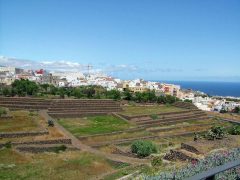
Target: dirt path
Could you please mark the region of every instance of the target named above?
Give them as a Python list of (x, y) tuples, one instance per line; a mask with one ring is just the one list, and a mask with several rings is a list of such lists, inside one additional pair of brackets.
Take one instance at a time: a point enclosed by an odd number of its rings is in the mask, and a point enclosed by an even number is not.
[(46, 110), (42, 110), (38, 113), (43, 117), (44, 117), (47, 122), (48, 119), (52, 119), (54, 122), (55, 127), (57, 127), (64, 135), (72, 140), (72, 145), (78, 149), (84, 151), (96, 154), (97, 155), (99, 155), (111, 160), (121, 162), (132, 164), (140, 165), (141, 164), (148, 164), (149, 162), (149, 160), (144, 159), (140, 159), (123, 156), (122, 155), (112, 154), (106, 153), (93, 148), (85, 144), (84, 144), (72, 134), (60, 125), (58, 122), (48, 115)]

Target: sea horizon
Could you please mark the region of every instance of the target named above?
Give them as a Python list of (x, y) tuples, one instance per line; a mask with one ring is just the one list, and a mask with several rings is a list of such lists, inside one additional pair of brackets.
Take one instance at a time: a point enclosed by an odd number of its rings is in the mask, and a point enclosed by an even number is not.
[(240, 82), (230, 82), (212, 81), (199, 81), (173, 80), (154, 80), (158, 82), (177, 84), (176, 85), (181, 85), (181, 89), (191, 89), (196, 91), (200, 91), (212, 96), (223, 96), (236, 97), (240, 97)]

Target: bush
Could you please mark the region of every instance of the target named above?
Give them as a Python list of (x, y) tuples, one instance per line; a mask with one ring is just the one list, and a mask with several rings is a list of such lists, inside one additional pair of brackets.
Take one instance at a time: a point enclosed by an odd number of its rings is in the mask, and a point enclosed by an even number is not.
[(0, 116), (4, 114), (7, 114), (6, 109), (1, 107), (0, 108)]
[(240, 135), (240, 126), (238, 125), (234, 125), (236, 126), (231, 127), (228, 132), (229, 134), (234, 135)]
[(158, 167), (162, 165), (162, 157), (158, 156), (155, 156), (151, 161), (151, 165), (154, 167)]
[(192, 103), (192, 100), (186, 99), (183, 101), (187, 103)]
[(225, 127), (219, 126), (215, 126), (213, 127), (206, 133), (205, 137), (209, 140), (222, 139), (226, 136), (226, 132), (224, 128)]
[(227, 110), (223, 109), (222, 110), (221, 108), (220, 113), (227, 113)]
[(138, 140), (134, 142), (133, 142), (131, 146), (131, 149), (132, 153), (138, 154), (136, 155), (139, 157), (146, 157), (153, 153), (156, 153), (157, 152), (157, 148), (156, 145), (151, 142), (151, 141)]
[(56, 146), (54, 149), (55, 154), (56, 153), (59, 153), (60, 151), (64, 151), (68, 148), (64, 145), (59, 145), (61, 146)]
[(54, 127), (54, 121), (50, 119), (48, 121), (48, 126), (50, 127)]

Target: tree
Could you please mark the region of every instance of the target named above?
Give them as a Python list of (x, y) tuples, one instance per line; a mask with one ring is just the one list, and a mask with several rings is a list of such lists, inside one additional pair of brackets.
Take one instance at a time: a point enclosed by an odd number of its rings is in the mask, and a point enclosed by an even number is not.
[(162, 96), (157, 97), (157, 103), (164, 104), (166, 103), (166, 99), (165, 96), (161, 95)]
[(223, 109), (222, 110), (221, 108), (220, 113), (227, 113), (227, 110)]
[(72, 94), (74, 97), (81, 98), (85, 95), (82, 93), (80, 88), (75, 88), (72, 90)]
[(233, 111), (235, 113), (240, 113), (240, 107), (235, 107)]
[(133, 98), (132, 93), (128, 90), (130, 89), (126, 89), (123, 93), (123, 99), (126, 100), (132, 100)]
[(15, 80), (12, 84), (12, 88), (16, 89), (16, 93), (20, 96), (30, 95), (34, 95), (38, 92), (39, 88), (39, 87), (35, 82), (23, 79), (19, 80)]
[(64, 98), (65, 96), (65, 90), (62, 86), (60, 89), (59, 87), (59, 94), (61, 98)]
[(9, 88), (5, 87), (4, 89), (3, 87), (3, 92), (2, 92), (4, 96), (9, 96), (10, 94)]
[(43, 92), (47, 93), (48, 89), (50, 86), (49, 84), (41, 84), (40, 87), (45, 91)]
[(138, 92), (136, 92), (135, 95), (134, 100), (137, 102), (142, 102), (143, 96), (142, 98), (142, 93)]
[(148, 98), (147, 98), (149, 102), (156, 102), (157, 100), (157, 98), (155, 94), (155, 91), (153, 91), (149, 90), (147, 93)]
[(95, 90), (93, 86), (89, 86), (87, 87), (83, 87), (83, 91), (82, 89), (83, 94), (85, 94), (87, 98), (93, 98), (95, 94)]
[(120, 100), (121, 98), (121, 92), (117, 90), (111, 90), (106, 92), (108, 93), (106, 94), (107, 98), (113, 99), (116, 100)]
[(49, 86), (50, 90), (50, 94), (55, 95), (56, 95), (56, 93), (58, 90), (58, 88), (52, 85)]

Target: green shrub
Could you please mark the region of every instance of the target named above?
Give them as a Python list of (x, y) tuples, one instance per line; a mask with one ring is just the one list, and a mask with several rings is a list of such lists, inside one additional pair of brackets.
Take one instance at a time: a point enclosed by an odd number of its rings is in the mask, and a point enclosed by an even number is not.
[(229, 134), (234, 135), (240, 135), (240, 125), (236, 125), (232, 127), (231, 127), (228, 132)]
[(139, 157), (146, 157), (153, 153), (156, 153), (157, 152), (157, 148), (156, 145), (151, 142), (152, 141), (137, 140), (132, 143), (131, 148), (132, 153), (138, 154), (136, 155)]
[(54, 127), (54, 121), (50, 119), (48, 121), (48, 126), (50, 127)]
[(153, 114), (149, 116), (154, 120), (159, 119), (159, 116), (157, 114)]
[(158, 167), (162, 165), (162, 157), (158, 156), (155, 156), (151, 161), (151, 165), (154, 167)]
[(9, 141), (5, 143), (4, 146), (6, 148), (11, 148), (12, 146), (12, 145), (11, 141)]
[(215, 126), (211, 128), (205, 135), (205, 136), (208, 140), (223, 139), (226, 135), (227, 134), (224, 128), (225, 127), (219, 126)]
[(68, 148), (64, 145), (62, 145), (54, 147), (54, 151), (55, 153), (59, 153), (60, 151), (64, 151)]
[(7, 114), (7, 112), (5, 108), (0, 107), (0, 116), (4, 114)]

